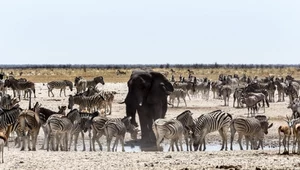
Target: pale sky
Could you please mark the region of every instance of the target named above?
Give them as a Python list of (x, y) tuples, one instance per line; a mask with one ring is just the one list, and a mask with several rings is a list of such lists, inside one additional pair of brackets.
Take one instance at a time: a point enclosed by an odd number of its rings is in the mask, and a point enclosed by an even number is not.
[(300, 64), (300, 0), (234, 0), (132, 0), (47, 0), (0, 0), (0, 64), (168, 64), (212, 64), (216, 62), (220, 64)]

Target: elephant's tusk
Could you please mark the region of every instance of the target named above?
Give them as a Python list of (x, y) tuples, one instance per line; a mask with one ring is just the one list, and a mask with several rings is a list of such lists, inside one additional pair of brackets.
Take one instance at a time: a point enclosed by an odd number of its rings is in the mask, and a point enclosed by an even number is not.
[(124, 104), (126, 102), (124, 101), (120, 102), (117, 103), (119, 104)]

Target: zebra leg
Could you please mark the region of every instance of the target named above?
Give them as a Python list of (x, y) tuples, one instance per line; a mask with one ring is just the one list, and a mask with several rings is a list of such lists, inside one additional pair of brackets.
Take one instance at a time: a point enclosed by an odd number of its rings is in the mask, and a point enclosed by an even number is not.
[(187, 107), (187, 104), (185, 98), (183, 98), (184, 104), (185, 102), (185, 107)]
[(240, 150), (244, 150), (243, 149), (241, 142), (243, 135), (239, 133), (238, 136), (238, 141), (240, 148)]
[(124, 143), (124, 137), (122, 136), (121, 135), (120, 142), (122, 146), (122, 152), (125, 152)]
[(52, 88), (50, 92), (52, 93), (52, 97), (54, 97), (54, 94), (52, 90), (53, 90)]
[[(118, 143), (120, 139), (120, 138), (121, 137), (117, 136), (114, 142), (112, 149), (113, 152), (116, 152), (117, 150)], [(122, 148), (123, 153), (125, 151), (123, 149), (125, 148)]]
[[(85, 151), (86, 150), (85, 140), (84, 140), (84, 132), (83, 131), (80, 131), (82, 137), (82, 142), (83, 142), (83, 151)], [(92, 151), (92, 148), (90, 147), (90, 151)], [(76, 141), (76, 144), (77, 144), (77, 141)], [(91, 132), (89, 131), (89, 133)], [(77, 139), (77, 140), (79, 140)], [(91, 145), (90, 145), (91, 146)], [(77, 149), (77, 148), (76, 149)]]
[(180, 100), (178, 96), (177, 99), (177, 107), (179, 107)]
[[(99, 148), (102, 151), (103, 149), (101, 143), (100, 143), (100, 140), (99, 140), (102, 135), (100, 135), (96, 140), (99, 146)], [(95, 147), (94, 147), (95, 148)], [(95, 150), (95, 149), (94, 149)]]
[(220, 136), (221, 134), (222, 140), (222, 144), (221, 151), (225, 148), (226, 151), (227, 149), (227, 134), (224, 128), (221, 128), (219, 131)]
[(107, 151), (110, 152), (111, 150), (110, 146), (111, 148), (110, 143), (111, 145), (112, 136), (111, 138), (108, 134), (107, 136)]
[(230, 140), (230, 150), (233, 150), (233, 145), (232, 145), (236, 131), (236, 130), (233, 125), (233, 121), (230, 126), (231, 137)]

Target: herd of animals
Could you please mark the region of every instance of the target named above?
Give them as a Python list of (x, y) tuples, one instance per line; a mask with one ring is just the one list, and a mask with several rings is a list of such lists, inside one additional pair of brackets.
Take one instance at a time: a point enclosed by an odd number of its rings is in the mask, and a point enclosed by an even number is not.
[[(137, 140), (139, 129), (135, 118), (138, 113), (141, 132), (141, 142), (156, 142), (157, 149), (161, 150), (161, 144), (164, 139), (170, 139), (170, 150), (174, 151), (174, 144), (178, 151), (183, 149), (181, 139), (185, 139), (187, 151), (206, 150), (206, 135), (217, 130), (222, 138), (222, 145), (221, 150), (227, 150), (227, 133), (230, 128), (230, 147), (231, 151), (235, 133), (238, 133), (238, 142), (241, 150), (243, 149), (241, 141), (245, 135), (247, 149), (250, 141), (250, 149), (256, 149), (263, 148), (264, 135), (268, 134), (268, 129), (273, 125), (265, 115), (257, 115), (258, 110), (266, 105), (269, 107), (269, 102), (275, 102), (275, 90), (278, 94), (278, 102), (284, 101), (287, 95), (289, 99), (289, 107), (292, 111), (291, 116), (286, 118), (286, 124), (278, 127), (279, 139), (279, 153), (281, 144), (281, 139), (283, 135), (284, 154), (289, 154), (289, 140), (293, 135), (293, 152), (295, 152), (296, 143), (298, 143), (297, 153), (300, 154), (300, 102), (298, 93), (300, 88), (300, 80), (295, 80), (290, 74), (284, 78), (267, 77), (262, 79), (243, 76), (240, 79), (238, 75), (220, 75), (218, 80), (212, 81), (207, 78), (196, 78), (192, 70), (188, 70), (188, 79), (181, 76), (175, 81), (175, 71), (171, 69), (171, 79), (166, 78), (170, 75), (152, 71), (138, 70), (133, 70), (127, 83), (128, 87), (128, 92), (124, 102), (126, 106), (126, 116), (122, 118), (111, 118), (107, 115), (111, 115), (115, 91), (101, 91), (96, 88), (98, 83), (105, 85), (104, 79), (101, 75), (89, 81), (80, 76), (75, 78), (73, 83), (68, 80), (52, 81), (47, 83), (48, 97), (54, 97), (53, 89), (60, 89), (60, 95), (67, 96), (65, 91), (67, 87), (72, 91), (74, 84), (77, 94), (68, 96), (68, 106), (59, 106), (59, 111), (53, 111), (44, 107), (38, 102), (31, 108), (31, 96), (36, 97), (35, 88), (35, 83), (22, 78), (18, 79), (0, 74), (0, 147), (3, 163), (3, 149), (11, 132), (15, 132), (17, 136), (15, 140), (16, 145), (24, 151), (27, 143), (28, 150), (36, 151), (37, 137), (41, 127), (44, 132), (44, 140), (41, 149), (68, 151), (72, 144), (74, 137), (74, 150), (77, 151), (77, 141), (80, 133), (83, 137), (83, 150), (85, 150), (84, 133), (88, 131), (90, 135), (90, 151), (95, 151), (95, 142), (99, 144), (99, 149), (103, 150), (99, 138), (106, 135), (108, 151), (116, 151), (119, 141), (122, 145), (122, 151), (124, 151), (124, 137), (126, 132), (130, 133), (132, 139)], [(186, 110), (173, 119), (164, 119), (168, 105), (174, 106), (175, 98), (178, 106), (182, 98), (186, 105), (185, 97), (202, 96), (203, 99), (208, 100), (210, 91), (213, 93), (213, 98), (223, 98), (225, 107), (229, 105), (230, 95), (234, 98), (233, 107), (246, 107), (248, 111), (248, 117), (241, 117), (233, 118), (231, 114), (220, 110), (215, 110), (193, 119), (191, 110)], [(28, 109), (21, 108), (19, 103), (22, 98), (29, 98), (29, 105)], [(117, 75), (126, 74), (126, 72), (118, 70)], [(113, 137), (117, 138), (111, 148), (111, 142)], [(13, 97), (7, 92), (13, 90)], [(20, 96), (22, 91), (25, 96)], [(73, 109), (76, 104), (78, 109)]]

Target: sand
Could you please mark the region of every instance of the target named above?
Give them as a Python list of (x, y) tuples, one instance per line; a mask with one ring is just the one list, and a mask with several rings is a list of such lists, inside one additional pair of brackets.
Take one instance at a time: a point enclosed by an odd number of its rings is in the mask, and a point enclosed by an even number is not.
[[(218, 151), (221, 147), (221, 138), (217, 132), (212, 133), (207, 136), (207, 151), (197, 151), (167, 152), (167, 141), (161, 145), (164, 146), (164, 152), (152, 151), (141, 151), (137, 143), (130, 140), (130, 135), (126, 133), (126, 152), (121, 152), (119, 147), (119, 152), (106, 152), (106, 146), (105, 137), (102, 137), (101, 142), (104, 147), (104, 151), (100, 151), (96, 144), (97, 151), (93, 152), (89, 152), (89, 141), (86, 133), (85, 142), (88, 151), (82, 151), (82, 141), (79, 137), (79, 142), (78, 151), (74, 151), (74, 146), (71, 147), (71, 151), (66, 152), (62, 151), (48, 151), (39, 149), (36, 151), (22, 151), (14, 146), (13, 137), (9, 140), (9, 148), (4, 147), (4, 163), (0, 165), (0, 169), (300, 169), (300, 161), (299, 156), (294, 154), (286, 155), (282, 155), (278, 154), (278, 136), (277, 129), (280, 125), (285, 123), (282, 119), (287, 115), (291, 115), (291, 110), (287, 108), (288, 102), (287, 96), (286, 101), (271, 103), (264, 114), (262, 108), (259, 112), (269, 117), (274, 126), (269, 129), (269, 134), (265, 136), (264, 150), (246, 150), (240, 151), (235, 138), (233, 151)], [(233, 117), (243, 116), (247, 116), (247, 108), (236, 109), (232, 107), (233, 98), (231, 97), (229, 106), (225, 106), (222, 100), (216, 99), (212, 99), (212, 92), (208, 101), (204, 100), (200, 97), (193, 97), (190, 101), (187, 97), (187, 107), (184, 107), (184, 102), (180, 103), (179, 107), (169, 108), (166, 117), (169, 118), (175, 117), (179, 114), (188, 109), (192, 111), (194, 119), (202, 114), (218, 109), (221, 109), (233, 115)], [(59, 106), (68, 104), (68, 97), (59, 97), (59, 90), (54, 90), (55, 97), (48, 97), (47, 88), (45, 84), (41, 83), (37, 83), (37, 98), (33, 99), (33, 102), (38, 101), (45, 107), (57, 111)], [(127, 92), (127, 88), (126, 83), (107, 83), (103, 86), (99, 84), (98, 88), (106, 90), (113, 90), (117, 91), (113, 105), (112, 115), (109, 117), (123, 117), (125, 114), (125, 104), (117, 104), (125, 99)], [(40, 148), (43, 138), (43, 132), (41, 128), (39, 135), (37, 148)], [(28, 100), (22, 100), (21, 103), (22, 108), (28, 108)], [(66, 90), (67, 95), (76, 93), (73, 91)], [(276, 95), (275, 101), (278, 99)]]

